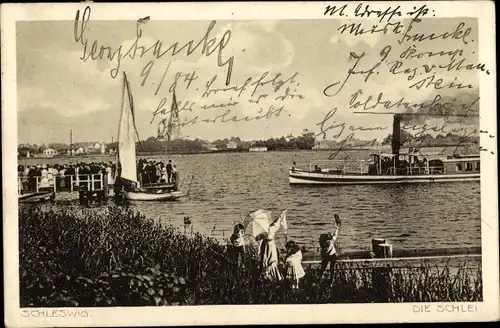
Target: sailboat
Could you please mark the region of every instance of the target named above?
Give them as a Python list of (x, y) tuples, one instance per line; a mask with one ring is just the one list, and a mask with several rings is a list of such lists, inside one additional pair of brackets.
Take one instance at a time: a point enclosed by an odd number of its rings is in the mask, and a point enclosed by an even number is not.
[(177, 185), (170, 185), (160, 188), (144, 188), (138, 180), (137, 175), (136, 146), (135, 139), (137, 132), (135, 124), (134, 109), (133, 99), (130, 86), (125, 72), (123, 72), (122, 104), (121, 109), (121, 113), (118, 130), (118, 177), (115, 183), (115, 187), (120, 193), (122, 197), (129, 200), (146, 201), (157, 201), (174, 200), (179, 198), (185, 194), (178, 190)]

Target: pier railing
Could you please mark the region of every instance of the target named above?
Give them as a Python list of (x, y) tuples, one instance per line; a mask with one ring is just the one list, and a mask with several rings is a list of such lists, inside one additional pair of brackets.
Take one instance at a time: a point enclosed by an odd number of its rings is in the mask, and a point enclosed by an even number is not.
[(18, 194), (23, 194), (44, 191), (64, 192), (83, 191), (100, 191), (105, 189), (105, 185), (113, 184), (109, 180), (107, 174), (101, 173), (95, 174), (83, 174), (63, 176), (58, 175), (54, 176), (50, 179), (40, 176), (30, 177), (18, 176)]

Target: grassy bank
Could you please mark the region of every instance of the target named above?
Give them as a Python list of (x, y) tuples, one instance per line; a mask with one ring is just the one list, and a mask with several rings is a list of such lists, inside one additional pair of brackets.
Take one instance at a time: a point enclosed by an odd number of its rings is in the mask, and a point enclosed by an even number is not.
[(364, 265), (349, 263), (338, 263), (332, 288), (325, 284), (316, 269), (306, 267), (307, 275), (301, 282), (301, 288), (297, 291), (290, 289), (286, 283), (268, 285), (259, 279), (257, 258), (255, 250), (250, 250), (245, 260), (245, 270), (240, 270), (238, 280), (233, 276), (227, 248), (216, 241), (201, 235), (186, 236), (171, 226), (162, 226), (137, 213), (113, 206), (97, 209), (64, 209), (51, 205), (40, 207), (24, 205), (19, 208), (20, 240), (20, 284), (21, 306), (109, 306), (235, 304), (300, 303), (398, 302), (419, 301), (480, 301), (482, 297), (482, 284), (480, 266), (472, 271), (465, 267), (454, 270), (423, 263), (417, 267), (368, 267)]

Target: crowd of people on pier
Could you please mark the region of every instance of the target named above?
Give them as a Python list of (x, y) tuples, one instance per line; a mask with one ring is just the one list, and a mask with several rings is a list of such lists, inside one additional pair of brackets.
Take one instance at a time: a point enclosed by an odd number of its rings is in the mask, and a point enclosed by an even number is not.
[[(286, 241), (285, 248), (284, 261), (285, 265), (284, 270), (280, 270), (279, 261), (279, 254), (275, 240), (276, 234), (279, 229), (284, 226), (283, 222), (286, 218), (283, 214), (271, 224), (267, 232), (261, 234), (255, 237), (255, 241), (261, 241), (260, 248), (260, 273), (263, 280), (274, 282), (278, 282), (287, 279), (293, 289), (298, 289), (300, 281), (306, 274), (302, 264), (302, 253), (300, 245), (296, 242), (292, 240)], [(335, 226), (333, 232), (324, 233), (320, 235), (319, 240), (321, 251), (321, 277), (324, 277), (329, 265), (330, 273), (329, 282), (332, 286), (334, 279), (334, 269), (337, 258), (337, 250), (335, 245), (338, 237), (341, 224), (340, 216), (334, 214)], [(231, 255), (233, 266), (233, 273), (236, 280), (239, 275), (239, 271), (245, 269), (244, 258), (246, 242), (245, 235), (245, 226), (242, 224), (237, 224), (230, 238)]]
[[(81, 162), (62, 164), (46, 164), (18, 165), (18, 175), (20, 184), (19, 189), (33, 191), (48, 188), (55, 188), (59, 190), (63, 190), (70, 189), (71, 185), (82, 187), (94, 180), (99, 180), (101, 175), (105, 176), (108, 185), (113, 185), (115, 181), (117, 171), (119, 168), (113, 161), (107, 162), (93, 162), (87, 163)], [(175, 183), (178, 179), (178, 172), (177, 165), (173, 165), (171, 159), (166, 163), (163, 161), (159, 161), (140, 159), (137, 164), (137, 175), (138, 181), (142, 184), (167, 183)]]
[(58, 189), (69, 189), (71, 183), (76, 183), (81, 186), (93, 178), (97, 179), (102, 174), (107, 176), (108, 184), (112, 184), (114, 180), (114, 175), (116, 166), (113, 162), (89, 163), (78, 163), (58, 164), (50, 164), (18, 165), (18, 175), (24, 188), (28, 190), (36, 190), (38, 185), (38, 189), (47, 188), (53, 188), (54, 186)]

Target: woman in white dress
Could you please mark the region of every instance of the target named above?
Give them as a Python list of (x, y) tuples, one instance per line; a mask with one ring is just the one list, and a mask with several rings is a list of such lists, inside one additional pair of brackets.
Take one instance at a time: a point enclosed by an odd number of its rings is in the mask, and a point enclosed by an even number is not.
[(66, 168), (64, 165), (59, 172), (59, 187), (64, 188), (66, 188), (66, 179), (65, 174)]
[(43, 165), (42, 168), (40, 181), (39, 188), (46, 188), (50, 187), (49, 183), (47, 166), (45, 165)]
[(112, 172), (112, 170), (111, 166), (107, 166), (105, 170), (106, 172), (107, 177), (107, 181), (108, 185), (113, 185), (114, 183)]
[(167, 172), (164, 164), (162, 163), (161, 162), (160, 171), (160, 182), (162, 183), (166, 183), (167, 181)]
[(276, 232), (279, 230), (283, 217), (282, 215), (269, 226), (268, 232), (260, 235), (255, 239), (262, 240), (260, 251), (261, 269), (262, 276), (264, 280), (275, 282), (283, 280), (283, 278), (279, 271), (278, 264), (278, 254), (275, 239)]

